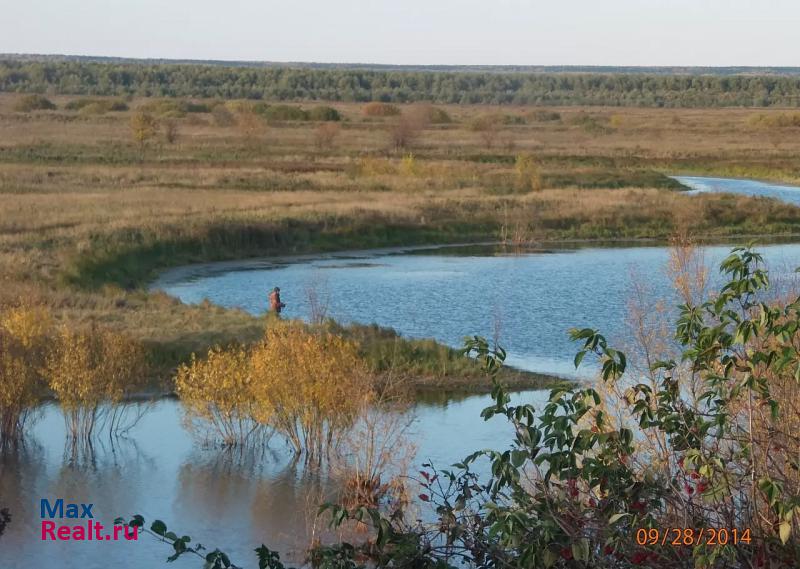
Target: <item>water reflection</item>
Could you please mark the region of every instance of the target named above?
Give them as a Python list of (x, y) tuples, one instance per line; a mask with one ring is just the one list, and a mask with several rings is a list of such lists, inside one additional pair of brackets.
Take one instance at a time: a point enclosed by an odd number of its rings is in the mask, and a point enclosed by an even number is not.
[[(329, 536), (326, 518), (316, 518), (318, 505), (336, 496), (341, 470), (305, 468), (288, 448), (273, 441), (269, 447), (261, 445), (231, 450), (205, 447), (182, 427), (182, 411), (177, 400), (159, 400), (126, 438), (110, 440), (98, 436), (92, 445), (72, 446), (65, 431), (63, 418), (56, 405), (48, 404), (41, 409), (41, 419), (21, 446), (0, 456), (0, 502), (9, 506), (14, 518), (0, 542), (0, 567), (48, 566), (56, 559), (70, 559), (71, 567), (161, 567), (170, 551), (155, 542), (41, 542), (39, 502), (43, 498), (93, 503), (96, 520), (108, 525), (117, 517), (140, 513), (150, 520), (160, 518), (179, 533), (191, 535), (194, 541), (229, 552), (240, 564), (253, 564), (253, 548), (263, 543), (277, 549), (289, 560), (301, 563), (307, 545), (316, 538)], [(509, 439), (509, 426), (504, 420), (482, 421), (479, 411), (490, 403), (488, 396), (474, 396), (453, 400), (428, 398), (397, 417), (401, 423), (411, 422), (408, 434), (417, 451), (414, 464), (430, 460), (447, 467), (478, 448), (504, 446)], [(547, 394), (528, 393), (514, 395), (515, 401), (527, 400), (541, 405)], [(196, 567), (194, 560), (179, 561), (172, 567)]]

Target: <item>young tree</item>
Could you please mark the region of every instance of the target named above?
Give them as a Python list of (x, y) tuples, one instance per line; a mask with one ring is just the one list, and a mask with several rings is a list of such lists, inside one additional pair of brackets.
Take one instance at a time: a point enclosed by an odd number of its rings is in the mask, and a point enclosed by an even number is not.
[(339, 124), (331, 122), (326, 122), (317, 127), (314, 132), (314, 138), (315, 144), (319, 149), (330, 148), (333, 146), (335, 140), (338, 136), (340, 132), (340, 128)]
[(164, 138), (167, 143), (171, 145), (176, 143), (178, 139), (179, 135), (178, 126), (177, 122), (173, 119), (169, 119), (163, 122), (163, 132)]
[(536, 191), (540, 191), (542, 187), (541, 173), (534, 157), (529, 154), (518, 154), (515, 163), (515, 168), (517, 179), (517, 186), (519, 190), (523, 192)]
[(470, 129), (479, 135), (487, 149), (491, 149), (500, 131), (501, 121), (498, 116), (491, 114), (476, 117), (470, 124)]
[(237, 113), (236, 120), (236, 125), (244, 140), (249, 144), (256, 144), (263, 136), (265, 132), (266, 126), (264, 121), (260, 115), (251, 109), (244, 108)]
[(429, 124), (426, 113), (420, 109), (411, 109), (401, 115), (397, 121), (390, 128), (389, 132), (391, 141), (394, 147), (397, 151), (407, 148), (418, 138), (426, 126)]
[(137, 111), (131, 118), (131, 134), (135, 143), (139, 145), (141, 154), (143, 159), (148, 143), (157, 136), (159, 124), (156, 118), (151, 114), (145, 111)]

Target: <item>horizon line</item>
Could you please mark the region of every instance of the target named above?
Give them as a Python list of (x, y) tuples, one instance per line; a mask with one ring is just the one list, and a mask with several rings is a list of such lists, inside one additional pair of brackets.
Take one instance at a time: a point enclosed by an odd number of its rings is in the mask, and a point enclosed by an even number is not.
[(0, 52), (0, 59), (47, 59), (112, 60), (124, 62), (143, 62), (187, 64), (286, 66), (325, 66), (377, 68), (410, 68), (495, 69), (507, 69), (544, 70), (551, 69), (646, 70), (737, 70), (754, 71), (763, 70), (767, 71), (782, 70), (800, 71), (800, 66), (772, 65), (698, 65), (694, 64), (654, 65), (604, 64), (577, 64), (573, 63), (555, 64), (480, 64), (462, 63), (458, 64), (442, 63), (398, 63), (317, 61), (253, 59), (225, 59), (169, 57), (144, 57), (113, 55), (46, 53)]

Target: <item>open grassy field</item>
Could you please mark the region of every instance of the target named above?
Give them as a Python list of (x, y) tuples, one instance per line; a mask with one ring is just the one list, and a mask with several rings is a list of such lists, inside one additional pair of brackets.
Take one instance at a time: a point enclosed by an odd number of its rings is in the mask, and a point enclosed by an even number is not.
[[(457, 106), (399, 106), (400, 116), (366, 116), (362, 104), (330, 104), (342, 117), (338, 122), (271, 119), (250, 103), (234, 102), (182, 106), (143, 99), (126, 100), (127, 111), (108, 111), (94, 100), (75, 111), (65, 108), (82, 97), (50, 97), (55, 110), (18, 111), (22, 95), (2, 94), (0, 106), (0, 302), (11, 303), (23, 298), (48, 305), (59, 320), (79, 325), (97, 322), (125, 331), (150, 344), (162, 371), (211, 344), (260, 336), (265, 322), (246, 314), (210, 306), (190, 307), (142, 288), (159, 268), (198, 261), (394, 245), (503, 239), (517, 246), (563, 239), (663, 239), (679, 228), (712, 239), (749, 235), (800, 235), (800, 209), (768, 200), (719, 195), (686, 196), (666, 174), (712, 174), (800, 183), (800, 128), (794, 111), (741, 109), (542, 108)], [(132, 118), (152, 117), (152, 133), (137, 142), (132, 135)], [(431, 360), (455, 358), (452, 353), (428, 346)], [(412, 374), (435, 379), (435, 365)]]

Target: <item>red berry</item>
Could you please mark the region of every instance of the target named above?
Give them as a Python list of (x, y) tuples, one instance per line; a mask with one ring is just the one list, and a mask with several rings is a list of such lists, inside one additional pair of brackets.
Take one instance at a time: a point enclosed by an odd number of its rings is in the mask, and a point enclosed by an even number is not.
[(430, 501), (430, 497), (426, 494), (421, 494), (417, 497), (419, 497), (419, 499), (425, 502), (429, 502)]
[(567, 548), (566, 547), (561, 550), (560, 554), (563, 559), (570, 560), (573, 558), (572, 550), (569, 548)]
[(567, 483), (569, 495), (574, 498), (578, 496), (577, 484), (575, 479), (570, 479)]

